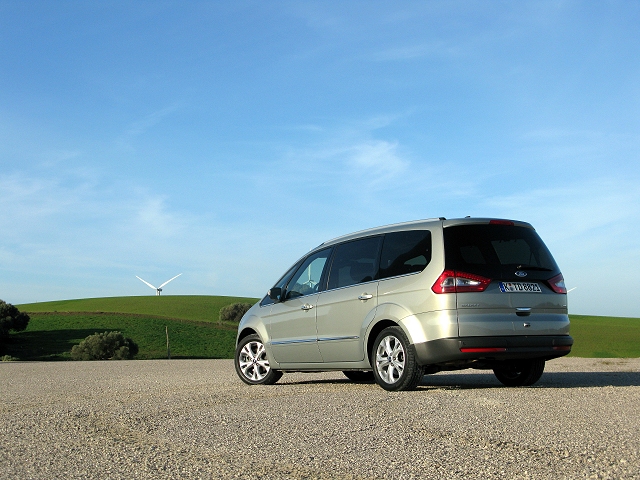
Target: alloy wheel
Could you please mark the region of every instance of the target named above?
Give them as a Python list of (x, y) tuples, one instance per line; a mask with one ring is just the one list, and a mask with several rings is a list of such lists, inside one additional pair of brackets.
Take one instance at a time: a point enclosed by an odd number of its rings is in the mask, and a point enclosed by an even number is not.
[(379, 375), (383, 381), (389, 384), (396, 383), (403, 375), (405, 368), (406, 357), (404, 349), (399, 339), (392, 335), (388, 335), (382, 339), (378, 346), (376, 353), (376, 368)]
[(259, 382), (267, 376), (270, 370), (269, 362), (266, 355), (266, 351), (264, 345), (258, 341), (251, 341), (244, 345), (239, 354), (238, 361), (241, 372), (246, 378), (254, 382)]

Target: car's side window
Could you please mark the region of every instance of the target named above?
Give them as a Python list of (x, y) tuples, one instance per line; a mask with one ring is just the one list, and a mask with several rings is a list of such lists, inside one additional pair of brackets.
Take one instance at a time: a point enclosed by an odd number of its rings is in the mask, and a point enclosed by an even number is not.
[(337, 246), (332, 262), (328, 280), (328, 289), (334, 289), (371, 281), (375, 279), (382, 236), (377, 236), (344, 243)]
[(381, 255), (379, 275), (380, 279), (417, 272), (424, 270), (431, 260), (431, 232), (428, 230), (415, 230), (390, 233), (385, 235)]
[(286, 291), (285, 298), (288, 299), (315, 293), (319, 291), (321, 281), (324, 268), (332, 249), (328, 248), (309, 256), (300, 266), (289, 282)]

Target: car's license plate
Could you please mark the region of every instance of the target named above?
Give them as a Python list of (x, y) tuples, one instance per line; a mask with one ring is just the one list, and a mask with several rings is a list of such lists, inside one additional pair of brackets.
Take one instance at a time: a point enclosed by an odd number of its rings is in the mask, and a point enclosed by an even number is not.
[(542, 291), (538, 283), (516, 282), (500, 282), (499, 286), (502, 292), (507, 293), (541, 293)]

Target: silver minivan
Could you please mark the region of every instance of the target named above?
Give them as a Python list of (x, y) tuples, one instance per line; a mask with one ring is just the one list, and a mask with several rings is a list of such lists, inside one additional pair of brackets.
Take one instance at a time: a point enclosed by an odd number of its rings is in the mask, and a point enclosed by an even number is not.
[(569, 353), (574, 342), (569, 333), (566, 290), (563, 277), (550, 252), (530, 224), (512, 220), (477, 218), (449, 219), (440, 218), (398, 224), (361, 231), (325, 242), (300, 259), (278, 280), (265, 297), (246, 313), (239, 324), (234, 365), (240, 378), (248, 384), (274, 384), (284, 372), (341, 370), (352, 381), (375, 381), (387, 391), (415, 389), (425, 374), (468, 368), (491, 369), (501, 383), (507, 386), (533, 385), (542, 375), (546, 361)]

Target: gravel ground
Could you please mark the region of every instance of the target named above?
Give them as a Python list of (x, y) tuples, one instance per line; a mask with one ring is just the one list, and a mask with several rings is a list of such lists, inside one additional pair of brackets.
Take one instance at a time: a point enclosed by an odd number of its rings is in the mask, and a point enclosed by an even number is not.
[(503, 388), (491, 373), (470, 370), (426, 376), (416, 392), (389, 393), (372, 384), (352, 384), (341, 373), (287, 374), (273, 387), (249, 387), (237, 380), (231, 360), (189, 360), (104, 362), (0, 363), (0, 478), (264, 478), (536, 478), (640, 478), (640, 359), (590, 359), (566, 358), (550, 361), (541, 380), (532, 388)]

